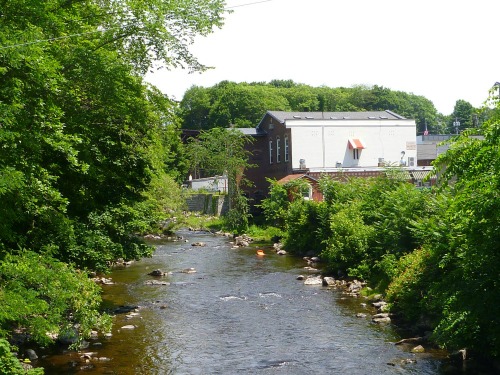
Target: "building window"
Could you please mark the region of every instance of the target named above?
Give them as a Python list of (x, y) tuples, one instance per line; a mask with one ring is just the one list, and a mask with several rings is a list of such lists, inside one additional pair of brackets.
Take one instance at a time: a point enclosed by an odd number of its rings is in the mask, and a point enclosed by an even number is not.
[(358, 160), (359, 160), (359, 150), (360, 149), (356, 148), (354, 149), (353, 150), (353, 159)]
[(281, 152), (280, 139), (279, 136), (276, 140), (276, 162), (279, 163), (281, 162)]
[(284, 153), (285, 153), (284, 157), (284, 161), (287, 162), (289, 161), (289, 140), (287, 135), (286, 134), (284, 138), (285, 148)]
[(269, 142), (269, 163), (272, 164), (273, 164), (273, 142), (271, 139)]
[(312, 187), (310, 184), (306, 183), (302, 188), (301, 190), (301, 194), (304, 200), (311, 200), (312, 198)]

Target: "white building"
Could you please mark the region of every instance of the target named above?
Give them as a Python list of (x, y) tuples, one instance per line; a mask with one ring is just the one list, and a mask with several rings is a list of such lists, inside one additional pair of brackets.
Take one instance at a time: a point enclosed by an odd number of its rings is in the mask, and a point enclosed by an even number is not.
[(373, 112), (305, 112), (301, 113), (291, 112), (270, 111), (265, 115), (272, 117), (271, 122), (276, 121), (290, 131), (292, 170), (308, 168), (310, 172), (335, 168), (369, 168), (387, 165), (402, 165), (410, 167), (416, 166), (416, 125), (415, 120), (405, 118), (388, 110)]

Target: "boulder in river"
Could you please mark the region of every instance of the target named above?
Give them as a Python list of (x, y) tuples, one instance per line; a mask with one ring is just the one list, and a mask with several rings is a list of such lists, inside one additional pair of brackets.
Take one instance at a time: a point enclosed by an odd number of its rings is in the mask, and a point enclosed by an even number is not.
[(234, 245), (238, 247), (248, 247), (249, 245), (253, 240), (252, 238), (244, 234), (243, 235), (235, 237), (234, 240)]
[(425, 348), (421, 345), (419, 345), (415, 347), (410, 351), (413, 353), (423, 353), (425, 352)]
[(27, 357), (32, 361), (37, 360), (38, 358), (37, 354), (36, 353), (33, 349), (27, 349), (26, 352)]
[(391, 318), (389, 317), (384, 317), (382, 318), (372, 318), (372, 321), (375, 323), (380, 324), (389, 323), (391, 322)]
[(332, 277), (328, 277), (328, 276), (323, 278), (323, 286), (335, 286), (336, 284), (336, 280)]
[(390, 323), (391, 321), (391, 319), (388, 313), (380, 313), (373, 316), (372, 319), (373, 322), (378, 324), (385, 323)]
[(310, 276), (309, 278), (308, 276), (304, 282), (305, 285), (321, 285), (323, 284), (323, 280), (322, 280), (321, 276)]
[(157, 269), (152, 271), (147, 275), (158, 277), (164, 276), (168, 273), (161, 271), (163, 270)]

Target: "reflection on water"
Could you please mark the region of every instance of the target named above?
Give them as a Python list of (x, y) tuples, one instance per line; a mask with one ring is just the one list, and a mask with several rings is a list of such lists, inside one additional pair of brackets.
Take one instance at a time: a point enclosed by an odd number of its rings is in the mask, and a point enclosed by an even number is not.
[[(137, 314), (120, 313), (116, 315), (112, 337), (90, 341), (89, 351), (91, 358), (86, 361), (81, 358), (82, 353), (66, 352), (48, 356), (40, 362), (50, 374), (269, 374), (440, 374), (441, 361), (430, 354), (416, 355), (403, 350), (391, 343), (399, 339), (390, 326), (383, 327), (372, 324), (369, 317), (373, 311), (354, 298), (345, 299), (339, 292), (319, 286), (306, 286), (295, 278), (303, 272), (304, 261), (288, 256), (279, 256), (268, 250), (264, 256), (256, 256), (255, 249), (231, 249), (227, 239), (201, 233), (181, 232), (190, 242), (203, 241), (206, 247), (191, 247), (189, 243), (177, 242), (160, 245), (152, 258), (137, 262), (124, 269), (116, 269), (110, 276), (116, 284), (104, 286), (105, 307), (111, 311), (120, 306), (138, 306)], [(145, 285), (146, 281), (156, 279), (147, 274), (156, 268), (171, 274), (155, 280), (169, 281), (169, 285)], [(358, 311), (368, 314), (368, 318), (356, 318)], [(197, 273), (181, 272), (193, 267)], [(410, 358), (412, 363), (402, 364)], [(134, 326), (130, 330), (123, 326)]]

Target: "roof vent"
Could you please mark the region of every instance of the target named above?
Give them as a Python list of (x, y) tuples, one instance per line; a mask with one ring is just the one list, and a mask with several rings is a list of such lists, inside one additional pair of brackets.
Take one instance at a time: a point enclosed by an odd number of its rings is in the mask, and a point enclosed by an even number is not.
[(351, 117), (347, 116), (344, 116), (343, 119), (349, 119)]
[(293, 118), (296, 119), (300, 119), (301, 117), (302, 116), (294, 115)]
[(380, 116), (380, 119), (388, 119), (388, 117), (386, 116)]
[(307, 116), (304, 118), (309, 119), (313, 119), (315, 118), (311, 116)]
[(330, 119), (337, 119), (337, 117), (333, 116), (331, 116)]
[(368, 119), (376, 119), (376, 117), (374, 116), (368, 116)]

